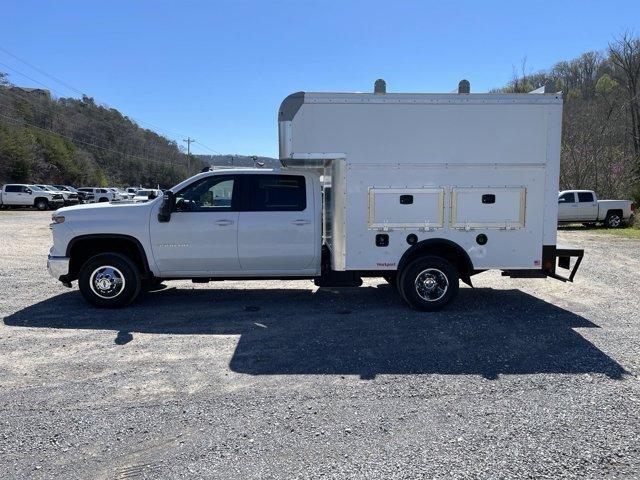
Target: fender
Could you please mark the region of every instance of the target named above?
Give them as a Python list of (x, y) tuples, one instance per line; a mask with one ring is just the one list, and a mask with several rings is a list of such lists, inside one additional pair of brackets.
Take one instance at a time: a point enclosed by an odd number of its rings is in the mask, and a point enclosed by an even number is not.
[(430, 253), (437, 254), (447, 253), (455, 258), (454, 266), (456, 266), (460, 274), (460, 278), (467, 284), (472, 287), (470, 277), (474, 272), (474, 266), (467, 252), (458, 244), (450, 240), (442, 238), (431, 238), (419, 242), (407, 249), (400, 259), (398, 266), (398, 271), (401, 271), (409, 262), (422, 253), (426, 254)]
[(71, 239), (68, 244), (66, 250), (66, 256), (70, 257), (73, 246), (80, 241), (102, 239), (115, 239), (124, 240), (133, 243), (137, 248), (142, 260), (144, 267), (144, 274), (152, 273), (149, 267), (148, 258), (143, 246), (139, 240), (133, 236), (122, 234), (106, 234), (90, 234), (80, 235)]

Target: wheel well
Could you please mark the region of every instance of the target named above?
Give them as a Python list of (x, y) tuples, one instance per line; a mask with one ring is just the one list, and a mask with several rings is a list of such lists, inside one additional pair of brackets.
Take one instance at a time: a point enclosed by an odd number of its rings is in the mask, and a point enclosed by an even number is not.
[(620, 209), (610, 209), (612, 210), (608, 210), (606, 215), (605, 218), (609, 216), (610, 214), (614, 214), (615, 213), (619, 214), (622, 219), (623, 213), (624, 212)]
[(124, 255), (131, 259), (138, 268), (143, 278), (147, 278), (151, 275), (144, 249), (140, 243), (132, 237), (122, 236), (110, 236), (92, 235), (72, 240), (67, 249), (67, 255), (70, 259), (69, 274), (70, 280), (78, 278), (79, 272), (82, 266), (88, 259), (97, 254), (110, 252)]
[(39, 200), (43, 200), (48, 203), (48, 198), (44, 197), (35, 197), (34, 200), (34, 204), (36, 204)]
[(474, 268), (470, 258), (466, 251), (459, 245), (447, 239), (428, 239), (414, 245), (405, 252), (398, 265), (398, 271), (400, 271), (407, 265), (417, 258), (426, 255), (436, 255), (445, 259), (449, 262), (458, 270), (460, 277), (465, 283), (470, 284), (470, 277), (474, 272)]

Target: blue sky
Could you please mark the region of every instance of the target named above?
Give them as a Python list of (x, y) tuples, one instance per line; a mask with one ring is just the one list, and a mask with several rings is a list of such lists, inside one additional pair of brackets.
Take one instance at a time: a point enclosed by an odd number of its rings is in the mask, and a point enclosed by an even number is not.
[[(551, 2), (475, 1), (328, 1), (324, 2), (298, 1), (113, 1), (104, 2), (3, 0), (0, 19), (0, 46), (42, 70), (149, 127), (179, 141), (189, 135), (202, 143), (193, 145), (193, 152), (277, 155), (277, 109), (282, 99), (293, 91), (371, 91), (375, 78), (385, 78), (390, 92), (447, 92), (453, 90), (461, 78), (468, 78), (475, 92), (505, 84), (526, 55), (528, 69), (536, 71), (589, 50), (603, 50), (609, 41), (627, 29), (640, 34), (640, 1), (559, 1)], [(78, 95), (0, 50), (0, 62), (50, 87), (58, 96)], [(40, 86), (1, 64), (15, 84)]]

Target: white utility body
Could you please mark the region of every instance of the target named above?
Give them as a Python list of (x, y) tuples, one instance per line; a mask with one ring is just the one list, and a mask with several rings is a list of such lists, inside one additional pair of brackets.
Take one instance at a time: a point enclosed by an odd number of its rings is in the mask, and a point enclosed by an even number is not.
[(49, 259), (49, 271), (67, 285), (76, 278), (85, 297), (96, 306), (122, 306), (135, 298), (142, 283), (153, 283), (168, 279), (189, 278), (199, 281), (239, 278), (311, 278), (320, 286), (358, 286), (363, 276), (382, 277), (397, 287), (411, 307), (432, 311), (448, 303), (457, 293), (459, 279), (471, 284), (470, 276), (488, 269), (499, 269), (511, 277), (559, 277), (555, 264), (568, 269), (571, 256), (579, 258), (568, 279), (572, 280), (583, 254), (582, 250), (556, 249), (556, 239), (562, 100), (559, 94), (393, 94), (379, 93), (295, 93), (284, 100), (279, 111), (279, 149), (284, 169), (222, 169), (199, 174), (166, 191), (163, 198), (140, 204), (81, 206), (62, 209), (54, 214), (54, 244)]

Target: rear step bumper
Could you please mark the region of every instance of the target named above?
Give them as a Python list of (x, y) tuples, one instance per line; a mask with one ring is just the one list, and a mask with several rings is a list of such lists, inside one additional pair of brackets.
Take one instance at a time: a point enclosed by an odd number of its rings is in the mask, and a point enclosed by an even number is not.
[[(580, 249), (565, 247), (557, 247), (554, 245), (543, 245), (542, 264), (542, 269), (506, 270), (502, 272), (502, 276), (508, 276), (512, 278), (543, 278), (550, 277), (565, 282), (573, 282), (575, 276), (584, 256), (584, 250)], [(557, 267), (571, 271), (568, 277), (562, 276), (555, 272)], [(571, 268), (571, 259), (576, 258), (573, 268)]]
[[(556, 247), (555, 252), (554, 267), (552, 271), (548, 272), (548, 276), (564, 282), (568, 281), (572, 282), (584, 256), (584, 250), (580, 249), (564, 247)], [(570, 270), (570, 273), (568, 277), (564, 277), (556, 273), (555, 268), (555, 259), (557, 259), (557, 266), (566, 270)], [(575, 258), (576, 260), (572, 270), (571, 267), (571, 258)]]

